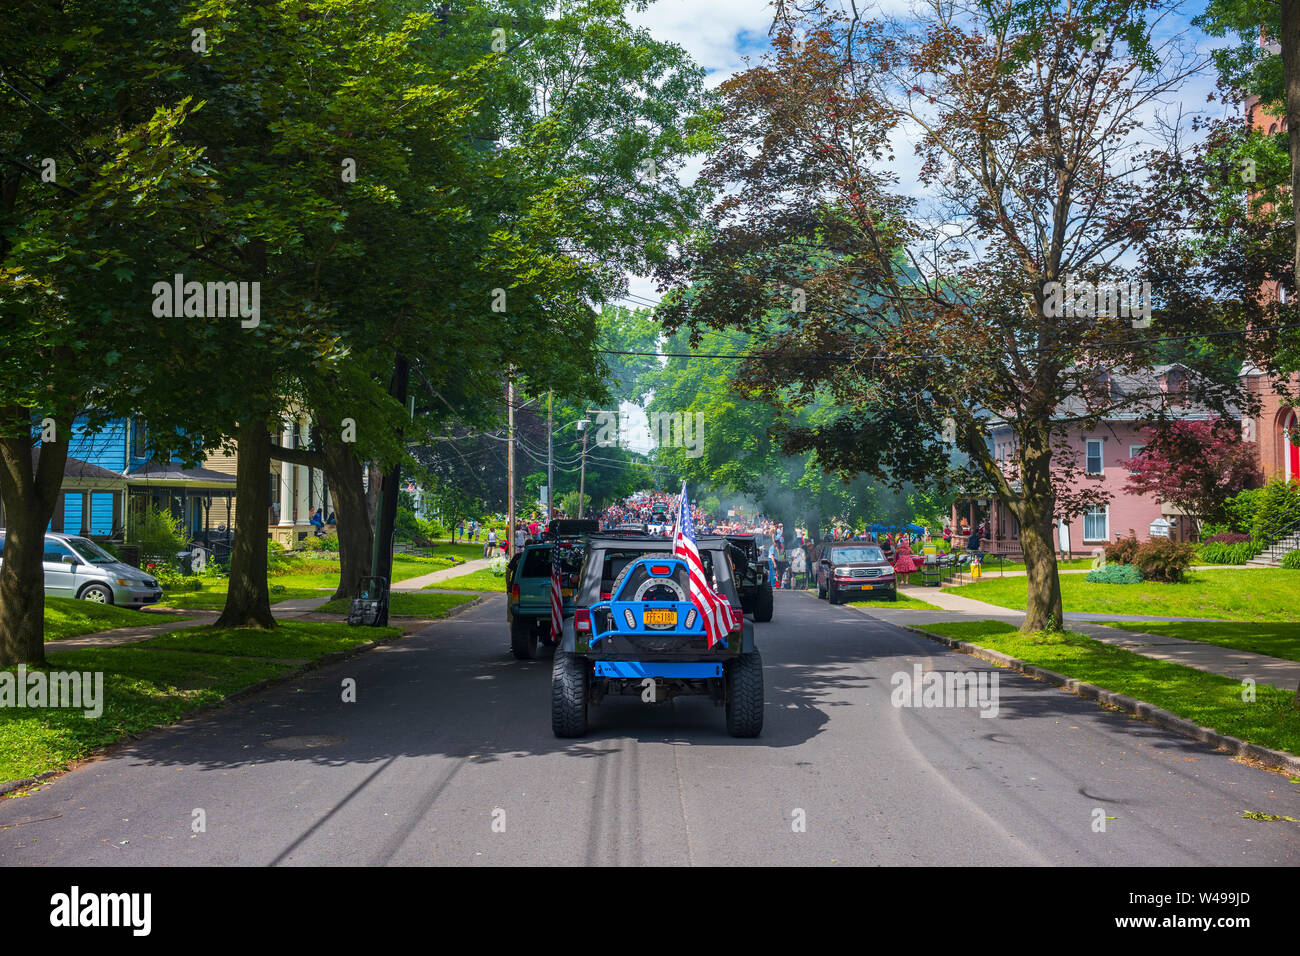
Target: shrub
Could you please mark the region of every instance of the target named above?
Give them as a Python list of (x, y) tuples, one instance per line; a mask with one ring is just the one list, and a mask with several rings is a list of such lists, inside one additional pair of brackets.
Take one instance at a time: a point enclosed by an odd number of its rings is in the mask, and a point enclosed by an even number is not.
[(157, 563), (165, 563), (169, 567), (176, 566), (176, 553), (186, 550), (186, 540), (182, 533), (181, 521), (172, 518), (170, 511), (159, 509), (150, 504), (146, 509), (142, 519), (133, 524), (128, 542), (139, 546), (142, 557), (153, 560)]
[(1123, 538), (1113, 543), (1105, 546), (1105, 557), (1108, 564), (1127, 565), (1134, 565), (1134, 557), (1139, 548), (1139, 544), (1136, 538)]
[(1265, 489), (1246, 489), (1224, 502), (1229, 518), (1230, 530), (1241, 533), (1249, 533)]
[(1117, 564), (1108, 564), (1103, 567), (1089, 572), (1086, 577), (1087, 582), (1110, 584), (1137, 584), (1143, 582), (1142, 574), (1133, 565)]
[(1156, 539), (1141, 545), (1135, 553), (1133, 563), (1141, 573), (1144, 579), (1158, 582), (1175, 583), (1183, 580), (1184, 574), (1196, 555), (1196, 549), (1192, 544), (1163, 539)]
[(163, 589), (170, 592), (198, 591), (202, 586), (199, 576), (192, 576), (182, 575), (178, 569), (161, 562), (146, 563), (145, 570), (156, 578)]
[(1226, 532), (1223, 532), (1201, 537), (1202, 543), (1238, 544), (1252, 540), (1249, 534)]
[(1248, 536), (1240, 535), (1232, 536), (1246, 539), (1234, 543), (1212, 542), (1206, 542), (1201, 544), (1198, 549), (1201, 560), (1208, 564), (1235, 565), (1243, 565), (1260, 550), (1255, 543), (1251, 542)]
[(1266, 537), (1281, 530), (1283, 526), (1300, 519), (1300, 481), (1285, 481), (1280, 478), (1276, 478), (1262, 489), (1258, 506), (1253, 516), (1249, 531), (1254, 539), (1263, 543)]
[(1281, 560), (1280, 564), (1282, 568), (1296, 570), (1300, 570), (1300, 551), (1292, 551), (1285, 554)]
[(287, 556), (284, 546), (277, 542), (267, 539), (267, 559), (268, 573), (283, 573), (291, 568), (292, 563)]
[(305, 543), (307, 550), (319, 551), (337, 553), (339, 549), (339, 543), (337, 533), (331, 533), (322, 536), (308, 539)]

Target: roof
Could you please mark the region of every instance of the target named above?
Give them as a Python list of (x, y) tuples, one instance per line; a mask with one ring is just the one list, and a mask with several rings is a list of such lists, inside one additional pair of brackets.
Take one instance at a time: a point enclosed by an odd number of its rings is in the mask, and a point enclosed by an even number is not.
[[(124, 476), (119, 473), (85, 461), (70, 456), (65, 460), (64, 473), (64, 479), (86, 479), (100, 481), (124, 481)], [(37, 465), (40, 452), (39, 446), (32, 448), (33, 469)]]
[(214, 483), (234, 485), (236, 480), (235, 476), (203, 467), (183, 468), (173, 463), (163, 464), (154, 461), (150, 461), (128, 471), (127, 478), (133, 481), (165, 481), (210, 484)]

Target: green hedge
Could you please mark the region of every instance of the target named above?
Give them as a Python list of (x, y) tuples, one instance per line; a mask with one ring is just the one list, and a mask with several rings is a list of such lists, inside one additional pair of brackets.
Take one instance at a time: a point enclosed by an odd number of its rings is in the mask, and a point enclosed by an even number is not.
[(1103, 567), (1089, 572), (1086, 576), (1087, 582), (1111, 584), (1141, 584), (1143, 579), (1142, 575), (1137, 568), (1131, 565), (1119, 564), (1107, 564)]
[(1209, 564), (1232, 565), (1244, 565), (1251, 558), (1261, 550), (1255, 543), (1248, 541), (1234, 544), (1228, 544), (1220, 542), (1206, 542), (1199, 545), (1199, 555), (1202, 561)]
[(1280, 563), (1282, 568), (1296, 570), (1300, 570), (1300, 551), (1292, 551), (1284, 555)]

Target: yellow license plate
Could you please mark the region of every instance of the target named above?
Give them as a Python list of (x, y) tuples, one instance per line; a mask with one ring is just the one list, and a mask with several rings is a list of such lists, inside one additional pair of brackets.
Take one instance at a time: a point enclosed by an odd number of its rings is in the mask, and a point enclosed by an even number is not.
[(643, 617), (644, 624), (647, 628), (662, 629), (667, 629), (675, 627), (677, 623), (677, 611), (672, 609), (649, 609), (644, 612)]
[(861, 586), (861, 590), (872, 590), (875, 585), (867, 584)]
[(567, 588), (561, 588), (561, 594), (563, 598), (567, 598), (572, 597), (573, 593), (573, 589)]

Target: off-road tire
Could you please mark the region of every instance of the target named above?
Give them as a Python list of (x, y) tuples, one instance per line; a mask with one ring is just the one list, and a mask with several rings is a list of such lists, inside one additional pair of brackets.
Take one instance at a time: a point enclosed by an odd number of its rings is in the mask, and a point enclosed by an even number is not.
[(755, 605), (754, 618), (755, 622), (771, 622), (773, 615), (773, 588), (764, 586), (759, 588)]
[(586, 660), (578, 655), (565, 652), (557, 652), (554, 658), (552, 674), (552, 725), (554, 736), (562, 738), (580, 737), (586, 734), (588, 727), (587, 715), (589, 684)]
[(515, 657), (520, 660), (531, 660), (537, 657), (537, 637), (532, 618), (516, 616), (511, 622), (511, 649)]
[(757, 650), (728, 662), (725, 667), (726, 719), (728, 733), (733, 737), (749, 738), (758, 737), (762, 729), (764, 713), (764, 693), (761, 655)]

